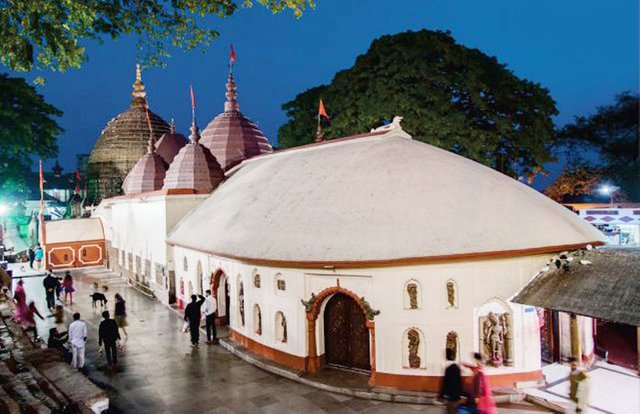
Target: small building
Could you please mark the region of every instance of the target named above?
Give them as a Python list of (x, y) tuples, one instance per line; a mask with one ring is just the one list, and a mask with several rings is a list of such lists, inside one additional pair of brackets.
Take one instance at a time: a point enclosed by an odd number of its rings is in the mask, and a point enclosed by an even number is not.
[(106, 264), (107, 256), (104, 231), (100, 219), (94, 218), (75, 219), (50, 221), (45, 221), (45, 237), (44, 246), (47, 268), (60, 269), (94, 266), (102, 266)]
[(580, 217), (600, 229), (607, 237), (609, 244), (616, 245), (640, 247), (640, 204), (635, 207), (621, 208), (614, 206), (609, 206), (597, 208), (581, 208), (577, 210)]

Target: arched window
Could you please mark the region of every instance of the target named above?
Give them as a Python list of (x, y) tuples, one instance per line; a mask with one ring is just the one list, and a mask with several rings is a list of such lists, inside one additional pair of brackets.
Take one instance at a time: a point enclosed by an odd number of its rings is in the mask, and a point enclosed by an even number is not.
[(261, 286), (261, 279), (260, 274), (256, 271), (258, 270), (254, 270), (253, 275), (253, 286), (256, 288), (260, 288)]
[(404, 332), (402, 340), (403, 342), (403, 367), (409, 369), (422, 369), (426, 368), (426, 343), (424, 334), (420, 329), (413, 327)]
[(287, 321), (282, 311), (277, 311), (275, 317), (275, 324), (276, 340), (283, 343), (287, 343)]
[(456, 309), (458, 308), (458, 290), (456, 282), (452, 279), (448, 279), (446, 283), (446, 308), (449, 309), (451, 308)]
[(414, 279), (410, 279), (405, 283), (403, 293), (403, 303), (404, 309), (411, 310), (420, 309), (422, 308), (421, 287), (418, 281)]
[(186, 273), (188, 270), (188, 261), (186, 256), (184, 256), (183, 259), (183, 269)]
[(253, 311), (253, 322), (254, 332), (259, 335), (263, 334), (262, 333), (262, 319), (261, 312), (260, 308), (258, 304), (254, 304)]
[(246, 325), (245, 324), (245, 312), (244, 301), (245, 303), (244, 296), (244, 290), (242, 281), (240, 281), (240, 275), (238, 278), (239, 282), (238, 287), (238, 308), (240, 317), (241, 325), (242, 326)]
[(197, 265), (197, 277), (198, 293), (202, 294), (203, 292), (203, 270), (201, 260), (198, 260)]
[(277, 273), (275, 277), (276, 289), (276, 293), (281, 293), (285, 291), (286, 291), (286, 282), (284, 277), (281, 273)]

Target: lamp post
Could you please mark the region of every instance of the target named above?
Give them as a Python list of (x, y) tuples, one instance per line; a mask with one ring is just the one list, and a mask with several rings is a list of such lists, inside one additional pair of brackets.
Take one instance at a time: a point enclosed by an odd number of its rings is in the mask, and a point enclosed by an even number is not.
[(613, 206), (614, 197), (614, 193), (621, 188), (612, 185), (604, 184), (598, 191), (602, 194), (610, 197), (610, 205)]

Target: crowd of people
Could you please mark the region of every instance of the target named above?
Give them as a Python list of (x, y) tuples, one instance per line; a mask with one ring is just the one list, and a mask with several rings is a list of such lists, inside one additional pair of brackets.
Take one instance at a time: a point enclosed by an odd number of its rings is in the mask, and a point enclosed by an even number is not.
[[(447, 347), (445, 354), (447, 362), (439, 398), (446, 406), (447, 414), (463, 413), (490, 414), (498, 413), (488, 376), (486, 375), (482, 356), (478, 353), (473, 354), (474, 363), (462, 365), (473, 373), (469, 388), (464, 390), (461, 367), (457, 364), (455, 352)], [(126, 330), (127, 323), (126, 300), (118, 293), (114, 294), (114, 319), (109, 311), (105, 309), (101, 313), (103, 319), (98, 328), (99, 355), (106, 355), (108, 368), (116, 369), (118, 360), (118, 352), (123, 350), (121, 329), (125, 338), (129, 335)], [(189, 332), (192, 347), (198, 347), (201, 323), (203, 316), (205, 321), (207, 344), (218, 343), (215, 321), (217, 302), (210, 290), (206, 290), (205, 295), (191, 295), (191, 302), (185, 307), (183, 332)], [(66, 359), (74, 368), (83, 369), (85, 362), (85, 350), (88, 337), (87, 324), (76, 311), (66, 333), (59, 331), (57, 326), (50, 328), (47, 347), (59, 350), (64, 353)], [(70, 272), (66, 272), (64, 278), (54, 276), (51, 271), (47, 271), (43, 281), (46, 303), (57, 325), (64, 325), (64, 313), (62, 305), (56, 304), (56, 300), (65, 305), (73, 303), (73, 279)], [(15, 305), (14, 320), (21, 324), (25, 333), (33, 332), (34, 342), (42, 341), (38, 335), (35, 317), (44, 318), (37, 309), (33, 300), (28, 301), (24, 287), (24, 281), (19, 279), (13, 294)], [(579, 366), (576, 360), (571, 360), (571, 365), (569, 398), (575, 404), (575, 412), (580, 413), (585, 409), (588, 398), (588, 376)], [(106, 308), (108, 300), (104, 294), (97, 292), (99, 286), (94, 282), (93, 307), (99, 302), (101, 308)], [(60, 299), (64, 291), (64, 300)]]
[[(64, 326), (64, 305), (73, 305), (74, 282), (70, 271), (66, 272), (63, 278), (55, 276), (52, 271), (47, 270), (42, 283), (44, 290), (46, 305), (50, 313), (49, 317), (54, 318), (55, 327), (50, 328), (47, 347), (61, 351), (66, 359), (74, 368), (83, 369), (85, 362), (85, 349), (88, 336), (86, 323), (78, 312), (73, 313), (73, 319), (65, 332), (59, 329)], [(105, 309), (102, 313), (103, 320), (98, 328), (98, 342), (100, 354), (106, 353), (108, 367), (115, 369), (117, 365), (117, 358), (118, 350), (122, 351), (124, 345), (121, 341), (120, 328), (127, 338), (126, 328), (127, 322), (126, 301), (119, 293), (115, 293), (114, 319), (111, 319), (109, 311)], [(38, 311), (33, 300), (28, 300), (24, 286), (24, 280), (20, 278), (15, 287), (13, 294), (13, 300), (15, 307), (13, 318), (15, 322), (19, 324), (27, 335), (33, 333), (33, 342), (37, 344), (44, 341), (38, 334), (35, 316), (44, 321), (44, 316)], [(101, 308), (106, 307), (106, 297), (101, 303)], [(61, 296), (64, 291), (64, 300)]]

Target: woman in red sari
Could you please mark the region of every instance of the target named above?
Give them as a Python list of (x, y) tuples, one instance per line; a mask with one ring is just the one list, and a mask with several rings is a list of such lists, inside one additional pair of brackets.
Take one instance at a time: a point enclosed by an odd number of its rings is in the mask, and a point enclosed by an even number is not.
[(24, 281), (20, 279), (18, 282), (14, 292), (13, 298), (15, 302), (16, 306), (15, 312), (14, 319), (17, 323), (22, 323), (25, 316), (28, 311), (28, 306), (26, 302), (26, 293), (24, 289)]
[(482, 356), (478, 353), (474, 353), (475, 365), (465, 364), (466, 367), (470, 368), (473, 372), (472, 390), (471, 397), (471, 402), (475, 403), (476, 412), (479, 414), (498, 414), (498, 411), (492, 395), (491, 387), (489, 383), (488, 378), (485, 374), (484, 369), (484, 365), (482, 360)]

